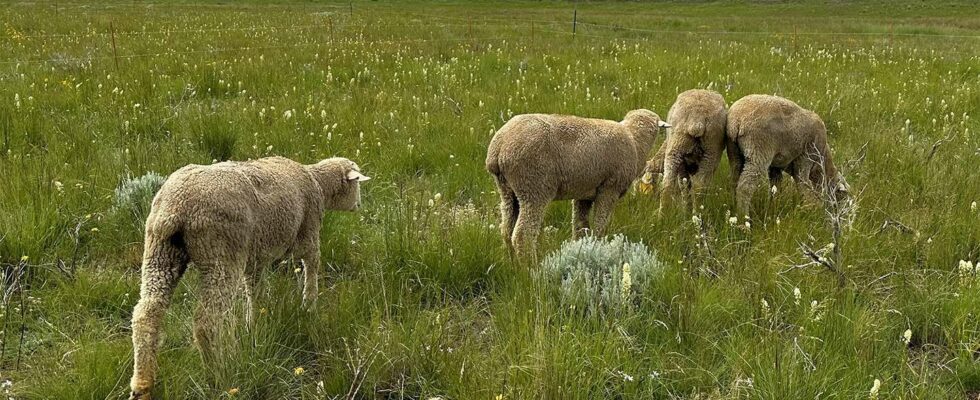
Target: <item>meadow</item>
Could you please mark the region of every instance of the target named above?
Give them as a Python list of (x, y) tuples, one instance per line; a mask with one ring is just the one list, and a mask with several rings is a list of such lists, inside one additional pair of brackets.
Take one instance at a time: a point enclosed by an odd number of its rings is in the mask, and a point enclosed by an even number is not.
[[(199, 286), (193, 266), (183, 279), (168, 315), (160, 362), (159, 398), (295, 398), (524, 399), (528, 398), (827, 399), (975, 399), (980, 393), (980, 218), (980, 9), (970, 1), (868, 1), (841, 2), (588, 3), (536, 2), (170, 3), (8, 3), (0, 5), (0, 259), (3, 270), (3, 303), (0, 312), (0, 391), (5, 397), (33, 399), (126, 399), (132, 366), (130, 316), (138, 295), (144, 207), (119, 208), (117, 186), (151, 172), (165, 175), (184, 165), (282, 155), (308, 164), (335, 155), (352, 158), (374, 179), (362, 185), (364, 204), (358, 213), (329, 213), (324, 220), (320, 302), (309, 312), (301, 308), (299, 277), (288, 262), (266, 270), (258, 300), (260, 314), (253, 332), (237, 325), (221, 340), (222, 362), (205, 366), (191, 341), (191, 322)], [(620, 120), (631, 109), (648, 108), (664, 116), (677, 94), (691, 87), (716, 89), (730, 103), (749, 93), (779, 94), (817, 112), (826, 122), (835, 159), (851, 185), (855, 209), (845, 224), (833, 224), (825, 208), (788, 184), (756, 200), (750, 222), (736, 214), (727, 161), (723, 162), (697, 218), (678, 206), (657, 217), (657, 197), (630, 191), (620, 203), (608, 230), (653, 248), (664, 268), (629, 313), (589, 313), (563, 307), (555, 283), (512, 261), (496, 229), (498, 195), (483, 162), (493, 131), (514, 114), (540, 111)], [(570, 205), (554, 203), (549, 211), (538, 250), (545, 256), (571, 237)]]

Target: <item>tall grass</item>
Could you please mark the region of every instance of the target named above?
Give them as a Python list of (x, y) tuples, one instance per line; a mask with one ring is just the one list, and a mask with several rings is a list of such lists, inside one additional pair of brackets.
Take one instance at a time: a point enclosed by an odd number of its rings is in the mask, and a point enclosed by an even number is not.
[[(112, 216), (114, 190), (124, 178), (220, 160), (282, 155), (307, 163), (338, 154), (356, 160), (373, 180), (364, 185), (364, 209), (357, 214), (329, 213), (324, 220), (321, 297), (313, 311), (301, 310), (298, 280), (291, 266), (273, 266), (263, 275), (257, 326), (251, 333), (232, 321), (221, 344), (222, 363), (204, 366), (191, 343), (191, 321), (199, 288), (193, 267), (181, 284), (166, 322), (158, 396), (168, 398), (273, 398), (638, 398), (865, 398), (878, 378), (881, 398), (961, 398), (980, 391), (978, 284), (957, 274), (958, 261), (980, 259), (980, 214), (970, 204), (980, 200), (980, 122), (980, 40), (980, 14), (966, 2), (911, 3), (795, 4), (580, 4), (578, 36), (569, 36), (570, 4), (509, 2), (497, 7), (480, 3), (353, 4), (278, 4), (65, 5), (13, 4), (0, 7), (0, 259), (11, 294), (0, 318), (7, 327), (0, 378), (12, 380), (12, 394), (24, 398), (125, 398), (131, 369), (130, 314), (137, 297), (141, 238), (131, 219)], [(827, 123), (836, 163), (844, 167), (858, 204), (857, 217), (838, 240), (844, 284), (800, 250), (825, 248), (834, 238), (823, 207), (786, 183), (772, 196), (757, 196), (749, 228), (734, 210), (727, 165), (715, 176), (696, 225), (680, 207), (657, 218), (655, 198), (628, 192), (609, 228), (656, 251), (664, 272), (646, 285), (634, 313), (599, 315), (566, 312), (559, 290), (511, 261), (497, 234), (496, 193), (482, 162), (491, 133), (515, 113), (568, 113), (616, 120), (640, 106), (664, 115), (678, 92), (694, 87), (717, 89), (729, 103), (750, 92), (782, 94), (819, 113)], [(554, 204), (546, 217), (540, 251), (551, 252), (571, 236), (569, 205)], [(35, 274), (18, 287), (8, 277), (25, 255)], [(108, 23), (116, 29), (118, 70), (109, 44)], [(958, 37), (901, 36), (890, 33), (927, 33)]]

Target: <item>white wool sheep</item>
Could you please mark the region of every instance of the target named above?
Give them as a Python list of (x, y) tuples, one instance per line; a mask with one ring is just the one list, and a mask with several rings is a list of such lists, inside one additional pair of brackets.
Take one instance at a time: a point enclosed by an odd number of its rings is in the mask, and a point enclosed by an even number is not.
[(686, 181), (689, 185), (692, 206), (696, 207), (698, 199), (713, 176), (725, 148), (725, 132), (727, 113), (725, 101), (721, 95), (713, 91), (697, 89), (692, 89), (679, 94), (675, 102), (668, 112), (667, 120), (671, 127), (666, 139), (653, 159), (647, 163), (642, 180), (644, 184), (650, 184), (655, 176), (663, 172), (663, 183), (660, 208), (661, 212), (676, 192), (679, 185)]
[(778, 181), (784, 171), (788, 171), (798, 184), (833, 195), (838, 198), (847, 194), (847, 184), (834, 165), (824, 123), (818, 115), (785, 98), (767, 95), (748, 95), (733, 103), (729, 111), (727, 123), (727, 138), (728, 154), (735, 183), (738, 209), (741, 214), (748, 215), (752, 195), (767, 176), (774, 183)]
[(202, 289), (194, 323), (194, 338), (206, 362), (211, 362), (211, 346), (235, 289), (244, 282), (247, 305), (247, 321), (251, 323), (254, 311), (253, 294), (262, 267), (290, 256), (300, 259), (304, 267), (304, 303), (314, 302), (317, 292), (317, 271), (319, 267), (321, 221), (325, 210), (355, 211), (360, 205), (359, 183), (370, 178), (361, 174), (356, 163), (344, 158), (331, 158), (312, 165), (303, 165), (283, 157), (272, 157), (246, 162), (224, 162), (208, 166), (188, 165), (173, 173), (155, 196), (146, 225), (140, 297), (133, 314), (134, 372), (131, 381), (131, 399), (148, 399), (156, 374), (157, 350), (161, 326), (173, 292), (188, 263), (193, 263), (201, 272)]
[(575, 236), (580, 235), (589, 228), (589, 212), (594, 209), (593, 230), (598, 235), (603, 233), (616, 203), (639, 175), (660, 128), (669, 126), (652, 111), (640, 109), (629, 112), (622, 122), (560, 115), (528, 114), (514, 116), (496, 132), (488, 147), (486, 168), (494, 176), (501, 200), (501, 232), (506, 244), (520, 256), (534, 256), (535, 245), (546, 207), (553, 200), (573, 200), (573, 221)]

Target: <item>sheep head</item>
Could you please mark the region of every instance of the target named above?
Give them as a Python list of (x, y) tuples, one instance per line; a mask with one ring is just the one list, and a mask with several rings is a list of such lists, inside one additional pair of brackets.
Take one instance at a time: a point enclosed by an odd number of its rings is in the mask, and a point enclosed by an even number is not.
[(346, 158), (335, 157), (323, 160), (313, 165), (309, 169), (320, 187), (325, 209), (348, 211), (356, 211), (360, 205), (360, 183), (371, 179), (362, 174), (357, 164)]
[(645, 151), (649, 151), (661, 128), (670, 128), (671, 126), (660, 118), (658, 114), (646, 109), (638, 109), (628, 112), (622, 122), (630, 131), (638, 142), (644, 145)]

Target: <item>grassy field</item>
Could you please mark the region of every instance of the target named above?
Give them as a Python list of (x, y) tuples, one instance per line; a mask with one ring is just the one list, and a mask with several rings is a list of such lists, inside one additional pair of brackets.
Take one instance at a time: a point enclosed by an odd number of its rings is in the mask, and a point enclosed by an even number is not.
[[(288, 264), (269, 269), (263, 276), (256, 331), (234, 328), (221, 344), (224, 363), (203, 366), (189, 334), (199, 279), (192, 267), (182, 282), (167, 320), (157, 395), (161, 398), (554, 398), (826, 399), (893, 398), (965, 399), (980, 394), (980, 280), (959, 261), (980, 262), (980, 55), (980, 7), (963, 2), (649, 3), (594, 2), (578, 4), (576, 36), (570, 35), (574, 3), (357, 2), (347, 3), (3, 4), (0, 8), (0, 256), (4, 271), (0, 371), (3, 395), (30, 399), (125, 398), (132, 366), (129, 320), (138, 295), (142, 215), (113, 207), (116, 186), (152, 171), (165, 175), (186, 164), (281, 155), (307, 163), (338, 154), (354, 159), (373, 180), (363, 185), (365, 205), (358, 214), (329, 213), (324, 226), (320, 301), (312, 311), (301, 310), (297, 276)], [(495, 187), (483, 166), (487, 143), (495, 129), (514, 113), (547, 112), (619, 119), (631, 108), (649, 108), (664, 116), (677, 93), (690, 88), (717, 89), (730, 103), (749, 93), (781, 94), (820, 114), (827, 124), (834, 153), (856, 195), (857, 213), (836, 240), (823, 207), (785, 184), (772, 196), (757, 196), (750, 228), (736, 215), (726, 161), (715, 178), (700, 216), (702, 231), (680, 207), (657, 217), (655, 197), (629, 192), (619, 206), (609, 229), (654, 249), (665, 268), (630, 313), (580, 313), (562, 306), (556, 284), (512, 263), (498, 235)], [(555, 203), (549, 211), (540, 247), (544, 256), (571, 236), (569, 205)], [(840, 254), (831, 260), (844, 278), (811, 261), (801, 249), (824, 249), (832, 242)]]

